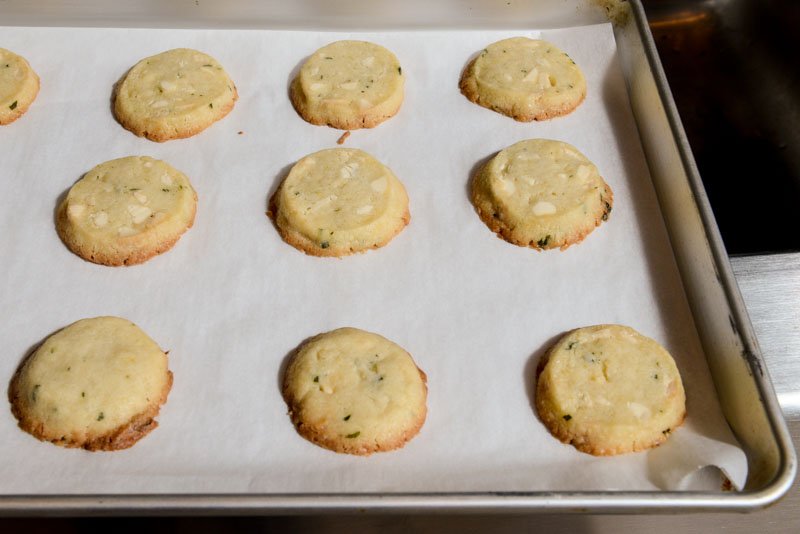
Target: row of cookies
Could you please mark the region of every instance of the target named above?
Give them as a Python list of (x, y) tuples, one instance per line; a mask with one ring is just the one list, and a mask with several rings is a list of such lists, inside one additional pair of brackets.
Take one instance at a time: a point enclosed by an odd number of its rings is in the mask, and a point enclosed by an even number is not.
[[(159, 142), (193, 136), (228, 114), (238, 97), (236, 86), (219, 63), (207, 54), (192, 49), (175, 49), (143, 59), (129, 70), (114, 89), (114, 114), (123, 126), (137, 135)], [(314, 52), (304, 64), (291, 84), (290, 99), (298, 113), (310, 123), (348, 130), (374, 127), (397, 113), (403, 101), (405, 79), (398, 58), (384, 47), (370, 42), (348, 40), (334, 42)], [(488, 45), (469, 63), (460, 80), (461, 91), (471, 101), (522, 121), (543, 120), (569, 113), (582, 102), (586, 94), (586, 82), (579, 68), (567, 54), (548, 42), (518, 36)], [(39, 92), (39, 78), (26, 60), (10, 51), (0, 48), (0, 124), (12, 123), (27, 110)]]
[[(119, 317), (99, 317), (77, 321), (47, 338), (19, 367), (9, 386), (10, 405), (22, 429), (40, 439), (67, 447), (79, 447), (89, 450), (117, 450), (130, 447), (158, 426), (155, 420), (171, 389), (173, 379), (165, 352), (136, 325)], [(556, 342), (541, 360), (536, 380), (535, 406), (541, 422), (557, 439), (593, 455), (613, 455), (647, 449), (661, 444), (685, 420), (685, 395), (680, 375), (671, 355), (658, 343), (623, 325), (599, 325), (572, 330)], [(354, 328), (341, 328), (309, 338), (294, 351), (282, 378), (282, 394), (291, 420), (299, 434), (317, 445), (337, 452), (364, 455), (400, 448), (421, 430), (427, 415), (427, 377), (404, 348), (379, 335)]]
[[(580, 241), (610, 215), (614, 195), (596, 167), (571, 145), (557, 141), (538, 139), (519, 142), (499, 152), (472, 178), (472, 201), (481, 219), (493, 231), (510, 243), (537, 249), (565, 248)], [(405, 187), (389, 168), (362, 150), (338, 148), (319, 151), (297, 161), (269, 201), (268, 213), (285, 242), (308, 254), (318, 256), (342, 256), (384, 246), (410, 222), (409, 200)], [(186, 176), (165, 162), (147, 157), (126, 157), (102, 163), (88, 172), (69, 191), (57, 210), (56, 226), (61, 239), (74, 252), (88, 261), (111, 266), (138, 264), (171, 248), (194, 221), (198, 196)]]

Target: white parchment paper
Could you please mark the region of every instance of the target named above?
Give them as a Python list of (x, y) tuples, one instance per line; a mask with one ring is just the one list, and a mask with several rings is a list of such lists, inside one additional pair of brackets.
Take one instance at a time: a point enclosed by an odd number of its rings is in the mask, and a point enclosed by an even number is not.
[[(3, 28), (1, 45), (27, 57), (42, 79), (41, 93), (29, 112), (14, 124), (0, 128), (0, 339), (0, 378), (5, 384), (30, 348), (58, 329), (86, 316), (118, 315), (136, 322), (169, 353), (175, 383), (156, 430), (130, 450), (94, 454), (45, 444), (20, 431), (8, 408), (0, 411), (0, 494), (99, 493), (514, 491), (539, 490), (652, 490), (693, 488), (692, 475), (707, 465), (718, 466), (740, 487), (746, 478), (746, 460), (724, 422), (683, 291), (633, 121), (610, 25), (541, 32), (445, 31), (379, 33)], [(355, 131), (344, 146), (364, 149), (389, 166), (406, 185), (411, 201), (412, 224), (385, 248), (342, 260), (307, 257), (284, 243), (264, 214), (268, 197), (296, 159), (334, 145), (341, 132), (304, 123), (290, 105), (286, 91), (293, 72), (318, 47), (345, 37), (375, 41), (397, 53), (407, 78), (405, 102), (398, 115), (375, 129)], [(624, 323), (661, 342), (675, 356), (688, 392), (688, 419), (662, 447), (646, 452), (602, 459), (583, 454), (551, 437), (532, 409), (533, 378), (538, 359), (549, 344), (568, 329), (599, 323)], [(401, 450), (363, 458), (331, 453), (300, 438), (290, 422), (279, 389), (281, 367), (287, 355), (307, 336), (345, 325), (376, 331), (406, 348), (429, 377), (429, 416), (420, 434)], [(513, 246), (495, 237), (476, 216), (467, 196), (467, 183), (475, 167), (497, 151), (520, 140), (540, 137), (568, 141), (594, 161), (613, 189), (616, 201), (610, 219), (576, 247), (540, 253)], [(148, 155), (165, 160), (188, 175), (200, 196), (196, 224), (171, 251), (137, 267), (111, 268), (89, 264), (68, 251), (56, 235), (52, 216), (60, 196), (94, 164), (129, 155)], [(196, 137), (159, 144), (135, 137), (116, 123), (109, 109), (112, 86), (138, 59), (175, 47), (194, 47), (219, 59), (238, 86), (240, 100), (229, 116)], [(588, 82), (588, 99), (571, 115), (545, 122), (522, 124), (470, 103), (458, 91), (459, 74), (470, 57), (495, 40), (521, 34), (548, 39), (567, 51), (583, 70)]]

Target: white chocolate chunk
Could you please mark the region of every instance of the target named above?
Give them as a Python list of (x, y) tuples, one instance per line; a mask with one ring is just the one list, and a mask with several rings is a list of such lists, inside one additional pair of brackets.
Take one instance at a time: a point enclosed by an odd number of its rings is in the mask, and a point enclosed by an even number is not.
[(318, 93), (323, 92), (327, 92), (329, 85), (326, 83), (321, 83), (317, 82), (319, 83), (312, 83), (309, 88), (313, 92)]
[(140, 224), (149, 217), (152, 212), (151, 209), (145, 206), (135, 205), (132, 204), (127, 206), (127, 211), (131, 216), (134, 224)]
[(523, 78), (523, 81), (528, 82), (534, 82), (538, 79), (539, 73), (538, 69), (537, 68), (533, 68), (533, 69), (529, 71), (527, 75)]
[(583, 180), (584, 180), (589, 177), (590, 171), (590, 167), (586, 165), (580, 165), (577, 170), (576, 174), (578, 179)]
[(358, 84), (354, 81), (350, 81), (352, 82), (343, 83), (338, 86), (342, 89), (348, 90), (352, 90), (356, 88)]
[(538, 201), (533, 207), (533, 212), (535, 216), (551, 215), (556, 213), (557, 209), (555, 205), (549, 202), (545, 201)]
[(135, 191), (134, 190), (133, 195), (136, 199), (138, 201), (143, 204), (147, 203), (148, 199), (146, 195), (140, 191)]
[(368, 214), (373, 210), (373, 206), (371, 205), (366, 205), (359, 207), (355, 212), (359, 215), (364, 215)]
[(163, 91), (167, 92), (175, 90), (178, 86), (174, 83), (166, 80), (162, 80), (159, 84), (160, 89)]
[(378, 193), (382, 193), (385, 191), (388, 184), (387, 178), (384, 175), (383, 177), (373, 180), (370, 184), (372, 190)]
[(133, 235), (138, 233), (137, 230), (136, 230), (129, 226), (121, 226), (118, 230), (118, 235), (122, 237), (125, 237)]
[(79, 217), (85, 212), (86, 206), (82, 204), (71, 204), (68, 209), (68, 212), (71, 217)]
[(632, 413), (639, 419), (650, 418), (651, 412), (649, 408), (639, 403), (635, 402), (627, 402), (627, 406)]
[(164, 185), (168, 185), (168, 186), (173, 184), (173, 180), (171, 176), (167, 173), (163, 173), (161, 177), (161, 181)]
[(513, 181), (500, 178), (498, 178), (498, 183), (502, 192), (508, 195), (514, 194), (516, 190), (516, 186), (514, 185)]
[(168, 102), (165, 100), (158, 100), (154, 102), (151, 105), (152, 108), (162, 108), (168, 106)]
[(90, 215), (90, 219), (95, 226), (99, 228), (105, 226), (108, 222), (108, 216), (106, 212), (102, 211)]

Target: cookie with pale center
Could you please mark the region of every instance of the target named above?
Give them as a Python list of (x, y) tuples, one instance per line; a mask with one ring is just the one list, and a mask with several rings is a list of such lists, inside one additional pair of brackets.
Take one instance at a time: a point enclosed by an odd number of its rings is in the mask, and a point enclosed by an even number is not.
[(118, 450), (130, 447), (158, 426), (155, 419), (166, 400), (172, 384), (172, 374), (168, 368), (167, 354), (134, 323), (118, 317), (99, 317), (77, 321), (48, 337), (23, 363), (11, 381), (9, 396), (13, 412), (23, 430), (42, 440), (66, 447), (76, 447), (91, 450)]
[(171, 50), (143, 59), (133, 66), (117, 85), (114, 92), (114, 114), (121, 125), (138, 136), (159, 142), (196, 135), (227, 115), (233, 108), (238, 96), (236, 86), (218, 61), (205, 53), (192, 49), (180, 48)]
[(601, 176), (596, 166), (573, 146), (560, 141), (544, 139), (532, 139), (519, 142), (501, 151), (484, 165), (473, 178), (471, 185), (471, 200), (482, 221), (501, 238), (516, 245), (538, 249), (566, 248), (581, 241), (598, 226), (609, 217), (613, 204), (613, 192)]
[(587, 89), (586, 81), (580, 69), (568, 54), (549, 42), (525, 37), (515, 37), (496, 42), (483, 49), (464, 71), (460, 81), (460, 90), (470, 101), (520, 121), (546, 120), (570, 113), (585, 99)]
[(399, 61), (395, 55), (384, 47), (370, 42), (349, 40), (332, 43), (315, 51), (303, 65), (290, 86), (290, 98), (296, 110), (304, 120), (316, 125), (327, 125), (335, 128), (348, 130), (374, 127), (397, 113), (403, 101), (404, 77)]
[(4, 48), (0, 48), (0, 125), (6, 125), (12, 123), (25, 113), (38, 95), (40, 83), (38, 75), (24, 58)]
[(285, 373), (283, 383), (283, 395), (288, 405), (290, 417), (300, 435), (317, 445), (341, 453), (364, 455), (400, 448), (418, 433), (426, 419), (427, 379), (425, 373), (418, 368), (409, 353), (398, 345), (379, 335), (354, 328), (340, 328), (314, 337), (303, 343), (292, 356)]
[(170, 249), (193, 223), (196, 211), (197, 196), (187, 176), (165, 162), (144, 156), (131, 156), (105, 162), (93, 168), (71, 188), (57, 211), (56, 229), (63, 242), (77, 255), (91, 262), (112, 266), (129, 265), (141, 263)]
[(680, 374), (673, 358), (660, 344), (629, 327), (618, 325), (598, 325), (572, 330), (551, 347), (540, 365), (535, 401), (536, 409), (543, 423), (556, 438), (575, 447), (580, 451), (595, 455), (613, 455), (647, 449), (661, 444), (684, 421), (686, 414), (685, 393)]
[(295, 164), (270, 200), (268, 214), (274, 221), (283, 239), (292, 246), (308, 254), (318, 256), (343, 256), (384, 246), (406, 226), (410, 220), (408, 196), (403, 185), (390, 169), (364, 151), (347, 148), (335, 148), (320, 151), (304, 157)]

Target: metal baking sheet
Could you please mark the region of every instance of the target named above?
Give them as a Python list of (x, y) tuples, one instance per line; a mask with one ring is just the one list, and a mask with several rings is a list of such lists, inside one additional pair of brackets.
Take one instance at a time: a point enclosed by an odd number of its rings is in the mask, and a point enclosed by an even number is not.
[[(755, 421), (772, 426), (766, 438), (760, 440), (761, 451), (747, 439), (751, 436), (741, 429), (748, 430), (753, 429), (752, 416), (747, 429), (737, 420), (736, 403), (725, 404), (725, 388), (735, 384), (738, 389), (743, 385), (756, 392), (769, 390), (764, 388), (766, 383), (758, 375), (741, 384), (742, 376), (725, 381), (725, 376), (731, 376), (739, 362), (744, 362), (745, 371), (752, 370), (759, 359), (755, 349), (747, 348), (744, 353), (751, 355), (750, 360), (741, 358), (742, 351), (732, 354), (728, 351), (720, 351), (720, 347), (736, 346), (753, 347), (752, 338), (747, 338), (747, 328), (746, 317), (740, 314), (742, 307), (734, 286), (726, 282), (724, 274), (727, 264), (723, 257), (712, 257), (719, 245), (718, 235), (715, 237), (713, 224), (704, 226), (700, 224), (693, 226), (673, 228), (671, 213), (664, 204), (664, 197), (669, 201), (669, 196), (674, 193), (667, 184), (673, 182), (675, 176), (680, 174), (680, 170), (691, 173), (691, 165), (687, 165), (687, 160), (681, 161), (681, 167), (671, 168), (667, 165), (671, 178), (669, 182), (659, 181), (660, 172), (665, 170), (658, 164), (668, 160), (670, 154), (663, 146), (669, 147), (669, 142), (665, 145), (651, 143), (651, 137), (664, 136), (663, 129), (648, 130), (648, 126), (658, 125), (658, 116), (649, 123), (637, 122), (642, 139), (655, 186), (662, 204), (668, 228), (674, 244), (677, 232), (684, 231), (686, 237), (691, 238), (686, 246), (675, 246), (675, 254), (689, 298), (689, 303), (694, 309), (694, 319), (699, 328), (699, 340), (703, 342), (706, 354), (717, 383), (729, 421), (748, 450), (751, 467), (750, 490), (741, 493), (721, 495), (717, 493), (695, 494), (690, 499), (686, 493), (657, 492), (654, 496), (653, 492), (631, 492), (626, 490), (610, 492), (594, 487), (590, 492), (571, 489), (554, 494), (549, 492), (543, 493), (541, 489), (537, 491), (525, 491), (525, 489), (504, 487), (500, 484), (494, 486), (488, 483), (488, 488), (476, 486), (464, 491), (444, 486), (436, 487), (436, 494), (431, 494), (423, 487), (401, 492), (387, 490), (386, 488), (374, 488), (367, 494), (352, 495), (345, 491), (340, 491), (335, 494), (326, 493), (315, 495), (304, 493), (280, 494), (274, 491), (267, 493), (230, 493), (222, 495), (213, 495), (220, 486), (212, 483), (201, 483), (202, 489), (193, 495), (180, 495), (170, 491), (168, 495), (142, 495), (141, 490), (135, 495), (111, 495), (106, 491), (102, 497), (86, 495), (63, 495), (55, 494), (44, 497), (40, 495), (33, 495), (16, 497), (11, 496), (3, 500), (3, 504), (8, 510), (21, 509), (37, 509), (81, 510), (85, 511), (100, 508), (106, 509), (120, 507), (132, 510), (140, 508), (150, 510), (186, 510), (210, 507), (214, 509), (236, 511), (254, 508), (264, 510), (319, 509), (365, 507), (375, 510), (401, 508), (426, 508), (433, 506), (448, 509), (469, 509), (490, 507), (500, 509), (569, 509), (589, 506), (595, 509), (612, 509), (617, 510), (630, 509), (643, 510), (663, 507), (674, 508), (682, 507), (751, 508), (761, 505), (780, 495), (782, 484), (793, 472), (793, 458), (791, 448), (786, 449), (785, 443), (781, 443), (781, 421), (775, 419), (775, 414), (769, 404), (770, 400), (768, 392), (763, 403), (756, 403), (755, 409), (762, 408), (761, 419)], [(620, 66), (625, 74), (630, 93), (632, 107), (636, 118), (637, 106), (642, 106), (642, 101), (651, 98), (641, 114), (654, 110), (664, 112), (663, 95), (657, 93), (658, 85), (654, 85), (658, 98), (653, 109), (652, 89), (648, 92), (648, 74), (652, 80), (652, 70), (636, 73), (636, 66), (641, 67), (644, 60), (646, 66), (650, 66), (647, 48), (635, 46), (636, 38), (647, 37), (646, 33), (642, 34), (634, 21), (640, 21), (641, 13), (635, 11), (629, 22), (617, 28), (616, 39), (619, 50)], [(697, 284), (698, 273), (692, 271), (692, 266), (703, 265), (703, 260), (708, 261), (710, 256), (711, 264), (719, 274), (719, 282), (709, 289), (708, 284)], [(706, 318), (706, 311), (701, 308), (709, 302), (708, 295), (714, 296), (715, 287), (720, 289), (723, 299), (722, 303), (714, 302), (712, 318), (721, 315), (720, 309), (731, 314), (722, 313), (726, 320), (727, 330), (715, 330), (714, 319)], [(676, 123), (666, 130), (668, 139), (679, 154), (684, 149), (679, 128)], [(483, 154), (476, 145), (472, 151), (484, 157), (509, 143), (502, 143), (503, 135), (499, 127), (493, 131), (497, 144)], [(680, 310), (681, 303), (675, 304), (675, 297), (666, 297), (663, 289), (655, 299), (657, 307), (664, 308), (666, 302), (672, 302), (665, 307), (673, 309), (676, 305)], [(683, 220), (691, 220), (692, 203), (683, 198), (677, 211)], [(330, 140), (324, 141), (320, 136), (332, 136), (333, 132), (324, 132), (324, 129), (317, 129), (308, 135), (318, 137), (318, 143), (332, 145)], [(293, 23), (291, 15), (285, 15), (284, 25), (279, 23), (271, 24), (264, 22), (263, 27), (280, 27), (288, 24), (302, 26), (296, 18)], [(318, 20), (325, 27), (326, 21), (332, 27), (340, 25), (342, 20), (322, 15)], [(374, 153), (382, 143), (376, 142), (373, 149), (370, 145), (370, 141), (363, 136), (359, 139), (361, 148), (366, 148)], [(184, 168), (194, 156), (188, 144), (182, 144), (181, 149), (187, 153), (183, 156), (187, 162), (183, 167), (176, 164), (179, 168)], [(678, 184), (688, 185), (689, 191), (697, 195), (696, 182), (683, 176), (684, 180)], [(155, 155), (163, 151), (164, 158), (174, 163), (175, 155), (171, 159), (165, 155), (171, 152), (166, 144), (164, 149), (150, 150), (146, 152)], [(601, 240), (591, 236), (580, 250), (590, 251), (588, 244), (594, 242), (598, 247), (602, 244)], [(388, 336), (405, 342), (406, 346), (412, 342), (399, 329), (397, 334)], [(535, 17), (523, 26), (530, 28), (544, 27), (548, 25), (540, 20), (541, 25), (537, 25)], [(597, 22), (595, 13), (590, 17), (572, 21), (572, 24), (579, 23)], [(566, 26), (570, 25), (569, 16), (564, 20), (557, 19), (564, 14), (554, 10), (557, 21)], [(280, 88), (276, 91), (272, 89), (270, 95), (276, 98), (285, 98), (285, 93)], [(215, 25), (201, 16), (199, 20), (194, 21), (196, 26)], [(704, 248), (701, 238), (701, 246), (694, 247), (698, 233), (707, 239)], [(678, 272), (668, 265), (662, 272), (668, 273), (672, 271), (676, 276)], [(590, 7), (580, 5), (575, 9), (590, 12)], [(111, 14), (111, 23), (104, 20), (100, 25), (119, 25), (113, 23), (113, 14)], [(681, 330), (691, 330), (691, 324), (682, 323)], [(356, 133), (348, 142), (348, 146), (355, 146)], [(428, 228), (435, 231), (434, 220), (427, 223)], [(493, 246), (502, 247), (507, 245), (496, 240)], [(739, 325), (739, 333), (732, 331), (731, 325)], [(710, 354), (707, 339), (714, 340)], [(328, 310), (328, 319), (336, 315), (332, 310)], [(412, 191), (412, 214), (414, 214), (414, 200), (415, 196)], [(533, 350), (538, 348), (536, 342), (529, 342)], [(254, 126), (248, 129), (249, 134), (259, 129)], [(707, 217), (707, 213), (699, 209), (698, 215)], [(693, 299), (693, 291), (698, 291), (699, 299)], [(430, 200), (423, 200), (418, 205), (425, 206)], [(754, 408), (750, 402), (746, 408), (752, 412)], [(621, 316), (619, 322), (633, 323), (633, 320), (625, 321)], [(426, 222), (423, 214), (421, 226), (426, 227)], [(151, 332), (160, 342), (165, 335), (157, 336)], [(301, 339), (314, 331), (310, 331), (297, 338)], [(292, 161), (282, 161), (280, 165), (288, 165)], [(606, 230), (602, 227), (598, 232), (598, 237)], [(725, 366), (716, 362), (718, 358), (725, 362)], [(502, 23), (496, 21), (495, 26), (504, 27)], [(425, 367), (425, 361), (418, 357), (422, 366)], [(514, 131), (508, 138), (513, 138), (518, 132)], [(297, 157), (303, 156), (303, 150), (299, 150)], [(626, 47), (625, 43), (629, 41), (635, 43)], [(538, 132), (547, 132), (547, 128), (538, 130)], [(177, 402), (172, 398), (169, 406)], [(281, 172), (273, 172), (276, 178)], [(663, 337), (668, 337), (667, 333), (662, 331)], [(551, 3), (546, 2), (542, 3), (552, 7)], [(362, 317), (361, 322), (370, 322)], [(154, 489), (158, 489), (158, 484), (153, 484)], [(702, 208), (702, 197), (698, 197)], [(364, 260), (373, 264), (375, 260)], [(718, 341), (726, 341), (721, 346)], [(290, 108), (288, 117), (293, 113)], [(87, 165), (86, 170), (95, 162)], [(253, 24), (253, 18), (247, 24)], [(389, 159), (389, 165), (395, 167)], [(698, 309), (701, 316), (698, 321)], [(290, 343), (285, 349), (291, 349)], [(244, 97), (239, 106), (244, 104)], [(301, 261), (308, 261), (303, 256)], [(647, 318), (642, 321), (647, 325)], [(339, 326), (331, 323), (330, 327)], [(683, 213), (688, 209), (690, 214)], [(419, 194), (415, 198), (423, 198)], [(649, 219), (648, 225), (654, 221)], [(438, 373), (441, 377), (446, 373)], [(278, 251), (281, 244), (277, 243)], [(769, 477), (774, 477), (770, 483)], [(739, 379), (738, 383), (731, 382)], [(295, 253), (290, 249), (288, 253)], [(241, 287), (246, 291), (248, 287)], [(142, 147), (149, 146), (143, 143)], [(222, 62), (227, 65), (227, 60)], [(689, 196), (689, 201), (694, 200)], [(639, 223), (644, 219), (639, 218)], [(316, 330), (326, 329), (321, 327)], [(465, 23), (465, 27), (471, 26)], [(576, 326), (572, 324), (566, 327)], [(715, 338), (715, 334), (721, 336)], [(430, 419), (428, 425), (432, 425)], [(163, 432), (163, 428), (157, 432)], [(772, 450), (768, 449), (772, 444)], [(191, 231), (196, 232), (199, 228)], [(392, 488), (390, 483), (387, 487)], [(526, 6), (530, 8), (537, 6)], [(416, 353), (412, 348), (412, 353)]]

